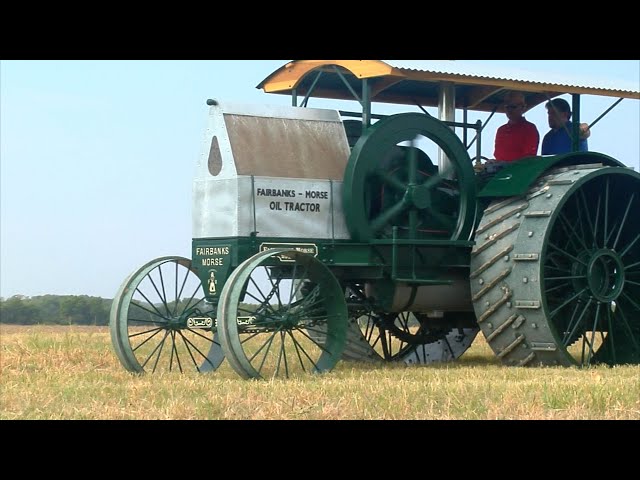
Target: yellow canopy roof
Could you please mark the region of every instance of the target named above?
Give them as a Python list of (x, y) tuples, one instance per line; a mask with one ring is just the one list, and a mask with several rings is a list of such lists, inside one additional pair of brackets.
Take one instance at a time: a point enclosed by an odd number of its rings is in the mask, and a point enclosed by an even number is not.
[[(456, 108), (478, 111), (492, 111), (502, 103), (505, 92), (509, 90), (523, 91), (529, 108), (562, 94), (580, 94), (640, 99), (640, 85), (631, 85), (613, 81), (592, 80), (584, 78), (577, 80), (541, 72), (508, 71), (501, 68), (474, 65), (470, 66), (458, 61), (422, 61), (344, 60), (293, 60), (266, 77), (257, 87), (268, 93), (292, 95), (294, 88), (297, 95), (305, 96), (313, 86), (312, 96), (318, 98), (355, 100), (353, 92), (361, 96), (360, 79), (369, 79), (372, 102), (437, 107), (441, 82), (451, 82), (455, 87)], [(351, 89), (345, 85), (345, 81), (350, 85)]]

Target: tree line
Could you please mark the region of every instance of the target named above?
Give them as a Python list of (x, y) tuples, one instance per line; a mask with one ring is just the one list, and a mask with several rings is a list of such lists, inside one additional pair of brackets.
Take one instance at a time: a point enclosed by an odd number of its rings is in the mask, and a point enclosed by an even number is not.
[(21, 295), (16, 295), (6, 299), (0, 298), (0, 323), (28, 325), (38, 324), (79, 325), (108, 325), (112, 299), (106, 299), (84, 295), (79, 296), (67, 295), (63, 296), (55, 295), (48, 295), (29, 297)]

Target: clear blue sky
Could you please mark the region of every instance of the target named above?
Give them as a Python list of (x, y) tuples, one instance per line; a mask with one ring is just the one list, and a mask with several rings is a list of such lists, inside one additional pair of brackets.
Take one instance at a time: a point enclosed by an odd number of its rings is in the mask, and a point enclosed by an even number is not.
[[(254, 87), (287, 60), (139, 61), (4, 61), (0, 62), (0, 296), (58, 294), (102, 296), (111, 299), (128, 273), (150, 260), (163, 255), (191, 256), (191, 193), (193, 172), (201, 149), (207, 113), (206, 98), (246, 103), (290, 105), (289, 97), (264, 93)], [(625, 100), (596, 125), (589, 141), (591, 150), (604, 152), (639, 170), (640, 148), (640, 100)], [(478, 63), (554, 73), (570, 72), (572, 77), (616, 78), (636, 85), (640, 84), (640, 60), (590, 61), (489, 61)], [(616, 99), (582, 96), (582, 120), (589, 122), (598, 117)], [(483, 136), (485, 156), (492, 157), (494, 130), (505, 121), (502, 114), (493, 117)], [(548, 130), (544, 106), (540, 105), (526, 114), (543, 135)], [(330, 104), (311, 101), (309, 106), (328, 108)]]

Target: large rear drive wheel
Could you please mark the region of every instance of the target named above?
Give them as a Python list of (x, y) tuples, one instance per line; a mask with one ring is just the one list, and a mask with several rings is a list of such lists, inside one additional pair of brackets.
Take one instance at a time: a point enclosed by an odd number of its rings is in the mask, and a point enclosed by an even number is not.
[(477, 320), (489, 344), (504, 363), (515, 365), (569, 365), (587, 366), (599, 363), (610, 364), (640, 364), (640, 220), (640, 174), (628, 168), (582, 165), (555, 170), (543, 177), (522, 197), (514, 197), (495, 201), (486, 210), (476, 234), (476, 245), (472, 252), (470, 282)]

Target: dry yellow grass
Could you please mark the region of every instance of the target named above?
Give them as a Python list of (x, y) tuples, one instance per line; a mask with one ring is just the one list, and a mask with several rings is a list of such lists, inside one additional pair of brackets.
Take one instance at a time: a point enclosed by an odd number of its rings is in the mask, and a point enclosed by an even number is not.
[(640, 366), (598, 367), (583, 370), (575, 368), (513, 368), (500, 365), (480, 335), (469, 351), (455, 363), (434, 366), (372, 365), (341, 361), (332, 372), (322, 375), (310, 375), (288, 380), (244, 381), (224, 362), (216, 372), (206, 374), (170, 372), (158, 375), (133, 375), (123, 369), (112, 350), (108, 329), (104, 327), (59, 327), (37, 326), (24, 327), (1, 325), (0, 333), (0, 419), (381, 419), (640, 419)]

